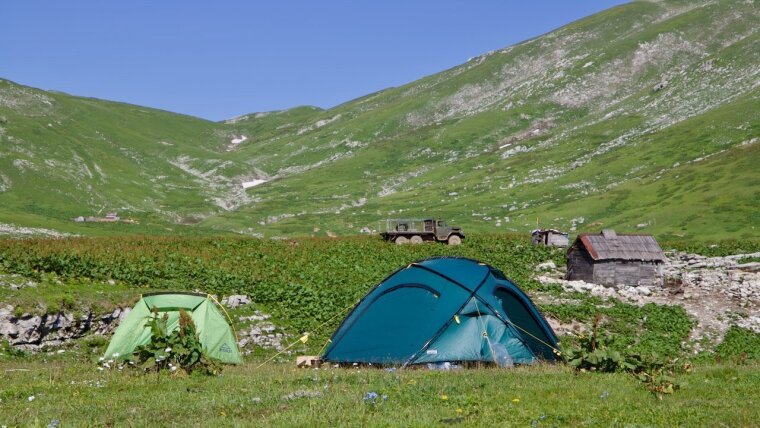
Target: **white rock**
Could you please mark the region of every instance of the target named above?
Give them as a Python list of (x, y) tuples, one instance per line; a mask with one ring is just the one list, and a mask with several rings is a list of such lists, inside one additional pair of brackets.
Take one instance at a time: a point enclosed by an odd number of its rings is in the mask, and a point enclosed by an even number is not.
[(249, 297), (245, 295), (231, 295), (226, 300), (226, 307), (234, 308), (252, 303)]
[(555, 263), (551, 260), (548, 261), (537, 265), (536, 269), (539, 270), (555, 270), (557, 267)]

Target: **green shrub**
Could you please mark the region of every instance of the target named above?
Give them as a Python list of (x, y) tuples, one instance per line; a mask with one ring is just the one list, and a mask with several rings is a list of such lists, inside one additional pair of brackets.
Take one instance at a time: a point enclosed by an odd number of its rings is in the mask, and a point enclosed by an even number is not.
[(82, 343), (84, 347), (91, 349), (102, 349), (106, 348), (108, 344), (108, 340), (105, 336), (97, 335), (91, 335), (83, 339)]
[(671, 359), (683, 354), (682, 344), (687, 338), (694, 324), (684, 309), (679, 306), (658, 305), (651, 302), (641, 307), (610, 298), (611, 305), (604, 305), (599, 297), (576, 294), (575, 298), (579, 299), (578, 304), (550, 304), (540, 306), (546, 313), (563, 322), (578, 321), (590, 324), (594, 322), (598, 323), (598, 328), (615, 334), (615, 340), (607, 344), (619, 352), (637, 353), (642, 355), (655, 353)]
[(733, 360), (739, 362), (746, 360), (756, 360), (760, 359), (760, 335), (747, 329), (741, 328), (733, 325), (727, 332), (721, 344), (716, 347), (715, 353), (719, 358)]
[(629, 350), (622, 352), (615, 349), (616, 336), (608, 332), (599, 333), (599, 326), (602, 316), (596, 316), (590, 336), (580, 336), (577, 345), (564, 350), (567, 362), (572, 367), (581, 372), (628, 372), (644, 383), (647, 388), (661, 399), (663, 394), (671, 394), (680, 387), (675, 378), (676, 373), (680, 371), (692, 371), (689, 363), (678, 367), (678, 359), (664, 360), (654, 353), (644, 355)]
[(179, 328), (172, 333), (168, 332), (168, 314), (158, 317), (158, 311), (154, 309), (154, 314), (149, 323), (153, 337), (150, 342), (135, 349), (131, 357), (135, 366), (147, 371), (156, 371), (166, 370), (172, 372), (181, 370), (187, 373), (196, 371), (210, 375), (220, 374), (221, 365), (213, 359), (207, 356), (198, 337), (195, 325), (191, 317), (184, 310), (180, 308)]
[(22, 349), (12, 346), (8, 340), (3, 340), (0, 344), (0, 356), (7, 356), (13, 358), (22, 358), (27, 356), (27, 353)]

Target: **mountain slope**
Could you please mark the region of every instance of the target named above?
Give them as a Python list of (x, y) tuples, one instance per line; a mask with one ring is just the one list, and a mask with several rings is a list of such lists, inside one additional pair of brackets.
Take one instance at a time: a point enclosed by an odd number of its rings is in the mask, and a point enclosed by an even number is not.
[[(270, 236), (331, 231), (351, 234), (388, 216), (444, 216), (472, 230), (525, 230), (535, 226), (596, 230), (599, 226), (648, 231), (662, 237), (715, 238), (759, 234), (760, 174), (757, 143), (760, 136), (760, 8), (754, 1), (634, 2), (605, 11), (532, 40), (472, 59), (460, 66), (398, 88), (392, 88), (325, 110), (309, 107), (247, 115), (220, 124), (144, 108), (35, 90), (4, 81), (0, 85), (0, 222), (49, 227), (81, 233), (111, 233), (219, 230)], [(130, 226), (74, 225), (67, 219), (103, 210), (116, 210), (142, 220), (138, 229)]]

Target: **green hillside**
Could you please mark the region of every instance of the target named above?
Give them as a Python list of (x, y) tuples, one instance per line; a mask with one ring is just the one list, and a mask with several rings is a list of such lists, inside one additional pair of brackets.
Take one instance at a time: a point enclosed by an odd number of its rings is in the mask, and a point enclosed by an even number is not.
[[(142, 107), (38, 90), (0, 79), (0, 230), (10, 233), (23, 226), (81, 234), (198, 234), (226, 232), (261, 236), (354, 234), (386, 217), (442, 216), (474, 231), (525, 231), (538, 225), (576, 231), (613, 227), (623, 231), (639, 230), (669, 239), (704, 240), (760, 235), (760, 148), (760, 32), (760, 8), (755, 1), (721, 0), (717, 1), (637, 1), (599, 13), (532, 40), (471, 59), (467, 63), (398, 88), (391, 88), (327, 110), (311, 107), (247, 115), (218, 123)], [(74, 223), (72, 217), (104, 214), (109, 210), (137, 220), (139, 224)]]

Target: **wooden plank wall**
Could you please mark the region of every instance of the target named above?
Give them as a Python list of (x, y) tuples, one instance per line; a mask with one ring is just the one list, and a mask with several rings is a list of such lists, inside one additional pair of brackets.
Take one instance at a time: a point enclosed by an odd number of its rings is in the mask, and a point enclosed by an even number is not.
[(593, 282), (599, 284), (611, 286), (618, 284), (622, 284), (632, 286), (653, 286), (657, 284), (659, 267), (655, 264), (650, 262), (630, 261), (599, 261), (594, 264), (593, 269)]
[(611, 260), (605, 261), (594, 261), (585, 249), (572, 248), (567, 256), (568, 269), (566, 279), (571, 280), (582, 280), (587, 282), (610, 286), (621, 284), (632, 286), (654, 286), (662, 284), (662, 267), (660, 263), (636, 261)]
[(593, 260), (585, 250), (574, 248), (567, 254), (567, 264), (568, 268), (567, 272), (566, 279), (571, 280), (582, 280), (588, 282), (593, 282), (593, 277), (594, 271)]

